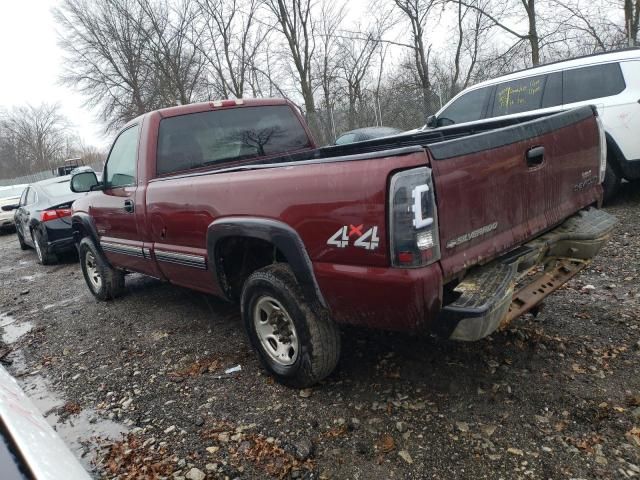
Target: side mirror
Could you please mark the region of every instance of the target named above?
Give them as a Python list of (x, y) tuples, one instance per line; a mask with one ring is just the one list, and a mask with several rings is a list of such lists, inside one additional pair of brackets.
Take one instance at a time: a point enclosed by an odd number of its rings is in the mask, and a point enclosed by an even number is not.
[(435, 128), (438, 126), (437, 123), (437, 117), (434, 115), (430, 115), (429, 117), (428, 115), (426, 122), (426, 126), (430, 128)]
[(70, 182), (70, 187), (71, 191), (78, 193), (88, 192), (94, 190), (99, 184), (96, 174), (92, 171), (83, 171), (85, 172), (80, 172), (73, 175)]
[(10, 211), (15, 210), (19, 208), (19, 205), (17, 204), (11, 204), (9, 205), (5, 205), (1, 207), (2, 211)]

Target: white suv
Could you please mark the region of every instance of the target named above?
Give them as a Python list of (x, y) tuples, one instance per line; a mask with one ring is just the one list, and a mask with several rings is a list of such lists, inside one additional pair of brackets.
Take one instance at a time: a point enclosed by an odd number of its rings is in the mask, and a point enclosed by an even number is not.
[(640, 47), (609, 53), (592, 55), (549, 64), (520, 71), (477, 84), (458, 94), (434, 115), (429, 117), (424, 128), (435, 128), (455, 124), (486, 121), (496, 117), (505, 118), (548, 113), (589, 104), (596, 106), (605, 128), (607, 139), (607, 170), (603, 186), (606, 199), (611, 198), (619, 186), (622, 178), (629, 180), (640, 179)]

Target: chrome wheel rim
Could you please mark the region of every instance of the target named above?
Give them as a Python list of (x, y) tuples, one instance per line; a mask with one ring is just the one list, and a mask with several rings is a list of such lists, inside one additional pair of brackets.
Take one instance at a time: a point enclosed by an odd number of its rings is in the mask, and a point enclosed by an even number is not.
[(277, 364), (283, 366), (290, 366), (296, 362), (299, 352), (299, 342), (295, 326), (288, 313), (278, 301), (271, 297), (266, 296), (260, 298), (255, 305), (253, 313), (254, 326), (256, 334), (264, 350), (271, 360)]
[(92, 252), (87, 252), (85, 256), (85, 267), (88, 279), (90, 284), (95, 291), (99, 291), (101, 287), (102, 281), (100, 273), (98, 269), (95, 256)]
[(40, 261), (41, 263), (43, 258), (41, 248), (38, 241), (37, 241), (36, 237), (32, 232), (32, 240), (34, 244), (38, 258)]

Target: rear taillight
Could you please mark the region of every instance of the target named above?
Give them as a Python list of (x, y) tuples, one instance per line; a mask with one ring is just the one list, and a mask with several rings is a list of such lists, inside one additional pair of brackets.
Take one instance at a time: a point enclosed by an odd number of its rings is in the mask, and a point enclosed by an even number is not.
[(596, 116), (596, 120), (598, 125), (599, 133), (600, 159), (599, 168), (599, 180), (601, 184), (604, 180), (606, 171), (607, 151), (606, 134), (601, 118), (598, 116)]
[(57, 219), (67, 217), (72, 215), (72, 211), (70, 208), (63, 209), (46, 210), (41, 212), (41, 221), (45, 222), (48, 221)]
[(398, 173), (392, 176), (390, 184), (390, 234), (392, 265), (400, 267), (414, 267), (425, 266), (440, 259), (436, 206), (430, 168), (421, 167)]

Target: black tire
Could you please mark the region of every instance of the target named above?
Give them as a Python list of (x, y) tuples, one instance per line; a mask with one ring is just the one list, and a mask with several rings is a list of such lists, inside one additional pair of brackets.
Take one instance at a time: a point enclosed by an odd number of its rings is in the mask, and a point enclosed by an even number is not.
[(20, 231), (16, 227), (16, 232), (21, 250), (25, 250), (29, 249), (29, 247), (25, 242), (23, 237)]
[(31, 233), (32, 239), (39, 263), (43, 265), (49, 265), (53, 264), (57, 262), (57, 258), (55, 254), (51, 252), (47, 244), (44, 240), (42, 234), (37, 230), (32, 230)]
[[(249, 276), (243, 287), (241, 298), (242, 316), (249, 339), (264, 366), (275, 378), (279, 383), (296, 388), (303, 388), (313, 385), (328, 376), (336, 367), (340, 354), (340, 333), (336, 324), (329, 318), (328, 313), (318, 304), (311, 304), (305, 300), (303, 293), (288, 265), (284, 264), (277, 264), (260, 269)], [(274, 360), (259, 337), (256, 326), (255, 315), (259, 315), (257, 306), (268, 299), (276, 301), (284, 310), (287, 318), (293, 323), (298, 349), (292, 364), (286, 365)], [(271, 321), (264, 320), (263, 325), (274, 325)]]
[(605, 178), (602, 184), (603, 192), (603, 200), (607, 202), (614, 198), (619, 189), (622, 179), (618, 175), (615, 170), (610, 163), (608, 159), (607, 162), (605, 175)]
[(81, 240), (79, 247), (79, 258), (84, 278), (87, 285), (92, 294), (100, 300), (107, 301), (118, 297), (124, 293), (124, 272), (115, 268), (110, 265), (104, 256), (97, 248), (90, 238), (86, 237)]

